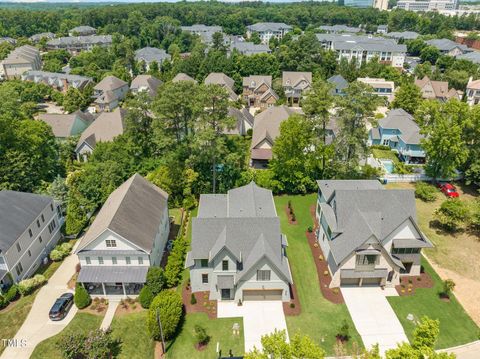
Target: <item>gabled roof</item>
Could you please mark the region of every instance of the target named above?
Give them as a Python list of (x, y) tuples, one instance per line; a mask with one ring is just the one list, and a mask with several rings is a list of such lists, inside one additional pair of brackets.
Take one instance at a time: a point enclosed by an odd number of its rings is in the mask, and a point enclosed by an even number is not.
[(252, 42), (244, 41), (240, 41), (235, 39), (235, 40), (231, 42), (231, 46), (230, 47), (231, 51), (236, 50), (242, 54), (249, 56), (251, 55), (263, 53), (270, 53), (271, 51), (268, 45), (262, 44), (255, 44)]
[(432, 46), (436, 47), (438, 50), (443, 51), (450, 51), (454, 49), (454, 48), (458, 48), (464, 52), (473, 51), (470, 49), (465, 45), (457, 43), (449, 39), (444, 38), (442, 39), (433, 39), (425, 41), (426, 44)]
[(238, 109), (234, 107), (228, 107), (228, 116), (236, 119), (236, 126), (233, 130), (228, 130), (224, 133), (229, 134), (234, 134), (245, 135), (246, 132), (245, 123), (248, 123), (250, 127), (253, 127), (254, 117), (246, 108)]
[(124, 86), (128, 86), (128, 83), (114, 76), (107, 76), (98, 83), (94, 88), (95, 89), (93, 90), (106, 92), (115, 90)]
[(37, 194), (13, 191), (9, 190), (0, 190), (0, 252), (6, 252), (15, 242), (28, 228), (41, 213), (53, 200), (51, 197)]
[(469, 81), (467, 85), (467, 89), (478, 90), (480, 89), (480, 80), (475, 80), (473, 81)]
[(110, 45), (112, 42), (112, 35), (90, 35), (88, 36), (73, 36), (56, 38), (48, 41), (46, 46), (55, 47), (71, 47), (89, 45), (93, 46), (94, 45)]
[(78, 26), (73, 28), (68, 31), (71, 33), (76, 33), (80, 34), (87, 33), (91, 34), (96, 32), (96, 29), (90, 26), (82, 25), (83, 26)]
[(480, 52), (476, 51), (471, 51), (473, 52), (470, 52), (462, 54), (456, 56), (456, 59), (463, 60), (467, 60), (472, 62), (476, 64), (480, 64)]
[(407, 144), (420, 144), (420, 141), (424, 136), (420, 134), (420, 128), (414, 120), (413, 116), (408, 113), (402, 109), (393, 109), (388, 112), (387, 116), (379, 120), (378, 123), (379, 127), (385, 129), (397, 129), (402, 133), (398, 136)]
[[(330, 195), (326, 196), (328, 202), (323, 206), (331, 206), (333, 218), (328, 219), (335, 222), (332, 229), (333, 234), (329, 244), (331, 251), (336, 263), (340, 263), (366, 242), (373, 238), (377, 244), (382, 245), (389, 235), (407, 221), (411, 221), (415, 226), (416, 216), (415, 200), (413, 191), (407, 190), (384, 190), (379, 183), (375, 184), (371, 181), (344, 181), (348, 183), (341, 183), (342, 181), (323, 181), (317, 181), (321, 191)], [(423, 241), (428, 246), (432, 245), (418, 230), (419, 240)]]
[(125, 126), (124, 119), (126, 114), (126, 110), (117, 108), (112, 112), (102, 112), (96, 119), (81, 135), (76, 148), (77, 151), (85, 141), (93, 149), (98, 142), (109, 142), (119, 135), (123, 134)]
[(335, 89), (341, 91), (346, 88), (347, 88), (349, 84), (348, 83), (341, 75), (337, 74), (338, 75), (334, 75), (328, 79), (326, 80), (330, 83), (334, 85)]
[(403, 32), (390, 32), (384, 35), (385, 37), (389, 37), (394, 38), (398, 40), (400, 39), (411, 40), (418, 38), (419, 34), (415, 32), (411, 31), (405, 31)]
[(293, 28), (291, 26), (284, 23), (270, 22), (259, 22), (261, 23), (256, 23), (252, 25), (247, 26), (248, 30), (256, 32), (275, 31), (289, 30)]
[(303, 81), (307, 82), (310, 86), (312, 83), (312, 73), (310, 72), (296, 72), (284, 71), (282, 74), (282, 86), (286, 86), (297, 87), (300, 82)]
[(432, 88), (436, 98), (441, 99), (449, 99), (453, 97), (460, 97), (457, 91), (453, 89), (449, 90), (448, 86), (448, 82), (444, 81), (438, 81), (430, 80), (428, 76), (424, 76), (424, 78), (420, 80), (421, 79), (415, 79), (415, 84), (422, 90), (426, 85), (430, 85)]
[(26, 63), (33, 64), (37, 63), (40, 67), (41, 62), (40, 53), (38, 49), (32, 46), (28, 45), (25, 45), (18, 47), (9, 53), (9, 55), (1, 62), (7, 64), (22, 64)]
[(186, 81), (190, 81), (196, 83), (197, 83), (197, 81), (188, 75), (184, 73), (178, 73), (172, 80), (172, 82)]
[(349, 34), (316, 34), (317, 39), (321, 42), (326, 43), (332, 43), (334, 50), (352, 50), (377, 51), (382, 51), (398, 53), (406, 53), (407, 50), (406, 45), (397, 43), (394, 39)]
[(243, 85), (244, 87), (248, 87), (251, 89), (255, 89), (262, 85), (263, 83), (265, 84), (269, 87), (271, 87), (272, 81), (272, 76), (268, 75), (253, 75), (251, 76), (243, 77)]
[(211, 73), (205, 78), (204, 82), (206, 85), (213, 84), (219, 85), (225, 88), (227, 91), (231, 100), (235, 102), (238, 98), (238, 96), (234, 91), (234, 84), (235, 84), (234, 80), (225, 74), (223, 73)]
[(282, 235), (280, 231), (280, 222), (277, 215), (271, 191), (257, 186), (253, 181), (245, 186), (230, 190), (226, 195), (210, 194), (201, 194), (198, 215), (192, 219), (192, 238), (191, 251), (189, 255), (189, 262), (195, 259), (212, 259), (221, 251), (226, 248), (238, 261), (243, 263), (243, 269), (238, 273), (237, 280), (241, 279), (261, 258), (265, 257), (275, 266), (278, 271), (287, 281), (291, 281), (288, 263), (282, 252)]
[(340, 25), (336, 24), (338, 25), (323, 25), (319, 27), (320, 30), (325, 31), (329, 33), (343, 33), (341, 32), (350, 33), (357, 33), (361, 31), (361, 28), (357, 27), (351, 27), (344, 25)]
[(38, 118), (42, 121), (46, 123), (50, 126), (55, 137), (62, 138), (66, 138), (76, 134), (73, 132), (76, 121), (80, 121), (83, 122), (85, 127), (87, 127), (94, 121), (94, 117), (88, 113), (84, 113), (79, 110), (71, 114), (47, 114), (49, 113), (40, 114)]
[(160, 65), (163, 61), (171, 59), (171, 55), (167, 54), (165, 50), (151, 47), (144, 47), (144, 48), (136, 50), (135, 53), (135, 60), (138, 61), (143, 61), (148, 64), (155, 61), (156, 62)]
[(151, 75), (139, 75), (133, 79), (131, 85), (130, 84), (130, 89), (134, 91), (138, 91), (144, 89), (148, 92), (149, 95), (153, 97), (156, 96), (158, 88), (163, 84), (163, 82), (155, 77)]
[(134, 174), (114, 191), (110, 195), (97, 215), (94, 221), (83, 238), (76, 252), (80, 252), (99, 237), (105, 230), (110, 230), (124, 238), (149, 254), (153, 247), (154, 241), (165, 212), (168, 211), (168, 194), (138, 174)]

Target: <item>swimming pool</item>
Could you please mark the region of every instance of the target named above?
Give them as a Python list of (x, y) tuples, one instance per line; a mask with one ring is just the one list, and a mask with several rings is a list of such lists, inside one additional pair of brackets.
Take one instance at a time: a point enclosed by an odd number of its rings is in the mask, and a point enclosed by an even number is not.
[(387, 173), (392, 174), (394, 170), (394, 164), (392, 160), (384, 159), (380, 160), (380, 161), (385, 169)]

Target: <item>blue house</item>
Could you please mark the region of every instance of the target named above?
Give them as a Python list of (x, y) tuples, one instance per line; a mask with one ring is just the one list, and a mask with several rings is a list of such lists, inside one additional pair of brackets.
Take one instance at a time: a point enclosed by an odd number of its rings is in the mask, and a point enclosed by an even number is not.
[(415, 122), (413, 117), (403, 109), (394, 109), (389, 111), (386, 117), (378, 121), (378, 127), (372, 128), (369, 132), (369, 137), (368, 141), (369, 145), (381, 145), (388, 146), (394, 151), (398, 153), (401, 160), (408, 164), (417, 164), (425, 162), (425, 153), (421, 146), (421, 140), (423, 136), (420, 132), (420, 128)]

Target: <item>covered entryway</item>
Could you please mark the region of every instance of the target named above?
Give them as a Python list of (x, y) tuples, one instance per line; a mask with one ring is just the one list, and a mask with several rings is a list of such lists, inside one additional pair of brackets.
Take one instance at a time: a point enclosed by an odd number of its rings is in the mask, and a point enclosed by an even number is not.
[(243, 290), (243, 301), (263, 301), (282, 300), (282, 294), (283, 290), (279, 289), (275, 289), (271, 290)]

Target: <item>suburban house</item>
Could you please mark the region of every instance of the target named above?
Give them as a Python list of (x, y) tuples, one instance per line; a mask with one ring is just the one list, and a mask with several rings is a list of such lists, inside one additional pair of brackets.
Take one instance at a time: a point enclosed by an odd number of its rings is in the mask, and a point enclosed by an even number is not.
[(19, 79), (25, 72), (33, 70), (41, 70), (42, 64), (40, 53), (38, 49), (32, 46), (28, 45), (24, 45), (17, 48), (10, 52), (8, 56), (2, 61), (0, 63), (3, 70), (4, 77), (7, 79)]
[(241, 135), (243, 136), (247, 134), (247, 131), (253, 128), (254, 121), (254, 117), (247, 108), (238, 109), (234, 107), (228, 107), (228, 116), (234, 118), (236, 121), (236, 126), (232, 129), (224, 131), (226, 134), (233, 135)]
[(97, 143), (102, 142), (109, 142), (119, 135), (123, 134), (125, 127), (125, 122), (126, 110), (118, 108), (111, 112), (102, 112), (90, 126), (85, 130), (83, 132), (80, 137), (75, 150), (77, 160), (82, 161), (87, 161), (88, 157), (93, 151), (95, 148)]
[(14, 45), (18, 42), (15, 39), (7, 36), (3, 36), (5, 37), (0, 37), (0, 44), (3, 43), (8, 43), (12, 45)]
[(259, 169), (263, 169), (267, 167), (268, 163), (272, 158), (272, 149), (275, 139), (280, 133), (280, 124), (294, 114), (301, 114), (303, 113), (301, 109), (291, 108), (284, 105), (280, 106), (274, 106), (269, 108), (255, 116), (252, 135), (251, 152), (251, 159), (250, 166)]
[(48, 41), (46, 45), (47, 50), (59, 50), (63, 49), (68, 51), (73, 55), (77, 54), (82, 51), (88, 51), (92, 50), (95, 46), (104, 47), (109, 47), (112, 43), (112, 35), (90, 35), (88, 36), (78, 36), (62, 37), (53, 39)]
[(183, 81), (192, 82), (196, 84), (197, 84), (197, 81), (188, 75), (184, 73), (178, 73), (172, 80), (173, 83)]
[(112, 192), (104, 204), (90, 227), (82, 239), (76, 251), (81, 267), (78, 277), (77, 282), (82, 284), (90, 294), (99, 295), (114, 295), (127, 296), (138, 295), (146, 280), (147, 273), (150, 266), (159, 266), (167, 243), (170, 227), (168, 208), (168, 194), (142, 177), (138, 173), (134, 175)]
[(312, 86), (312, 72), (292, 72), (284, 71), (282, 75), (282, 84), (287, 101), (291, 106), (300, 106), (300, 100), (305, 94)]
[(410, 31), (405, 31), (401, 32), (389, 32), (383, 35), (383, 36), (392, 38), (398, 41), (399, 40), (413, 40), (417, 38), (421, 35), (416, 32)]
[(261, 23), (257, 23), (250, 25), (246, 27), (247, 31), (246, 32), (248, 38), (251, 38), (252, 34), (255, 33), (259, 34), (260, 39), (263, 44), (269, 44), (270, 39), (273, 38), (280, 40), (284, 37), (283, 36), (292, 30), (291, 26), (284, 23), (266, 22)]
[(199, 36), (203, 43), (210, 45), (213, 43), (213, 34), (218, 33), (222, 33), (222, 27), (220, 26), (209, 26), (201, 24), (193, 24), (195, 25), (187, 26), (181, 26), (182, 31), (188, 32), (195, 35)]
[(384, 24), (380, 25), (378, 25), (376, 33), (384, 35), (388, 33), (388, 25)]
[(69, 30), (69, 36), (84, 36), (95, 35), (96, 33), (96, 29), (92, 27), (88, 26), (78, 26)]
[(45, 113), (39, 114), (38, 119), (48, 124), (52, 129), (53, 134), (57, 139), (62, 140), (66, 139), (69, 137), (79, 135), (94, 121), (93, 115), (87, 112), (82, 112), (78, 110), (70, 114), (63, 114)]
[(480, 64), (480, 52), (478, 51), (474, 51), (463, 54), (457, 55), (456, 58), (458, 60), (466, 60), (472, 62), (477, 65)]
[(135, 61), (139, 62), (144, 64), (144, 70), (149, 72), (150, 66), (153, 62), (157, 63), (159, 69), (164, 61), (170, 61), (171, 57), (165, 50), (151, 47), (144, 47), (146, 48), (139, 49), (135, 51)]
[(254, 107), (263, 110), (274, 105), (279, 97), (275, 92), (272, 87), (272, 77), (269, 75), (254, 75), (254, 76), (243, 77), (243, 98), (246, 102), (248, 107)]
[(124, 99), (129, 91), (129, 87), (128, 83), (114, 76), (107, 76), (97, 84), (94, 88), (94, 94), (95, 100), (94, 100), (96, 111), (111, 111), (119, 106), (120, 101)]
[(412, 164), (424, 163), (426, 155), (421, 146), (421, 140), (424, 136), (420, 133), (420, 129), (413, 117), (403, 109), (391, 109), (386, 116), (378, 121), (378, 127), (370, 128), (368, 141), (369, 145), (381, 145), (388, 146), (394, 151), (398, 153), (401, 160), (408, 164)]
[(239, 97), (235, 92), (234, 89), (235, 85), (235, 81), (231, 78), (223, 73), (210, 73), (205, 79), (204, 81), (205, 85), (214, 84), (218, 85), (224, 88), (228, 93), (229, 97), (231, 101), (237, 101)]
[(130, 89), (133, 94), (137, 94), (141, 92), (145, 92), (153, 98), (157, 95), (157, 90), (163, 83), (162, 81), (151, 75), (138, 75), (131, 81)]
[(470, 78), (466, 88), (466, 99), (467, 103), (471, 106), (476, 105), (480, 102), (480, 80), (475, 80), (475, 82), (471, 76)]
[(323, 25), (319, 27), (319, 31), (320, 30), (326, 33), (357, 33), (362, 31), (362, 29), (358, 27), (350, 27), (345, 25), (341, 25), (337, 24), (338, 25)]
[(191, 251), (187, 253), (186, 266), (190, 271), (190, 277), (192, 292), (200, 292), (209, 291), (209, 300), (233, 301), (238, 303), (242, 301), (259, 301), (268, 300), (289, 301), (291, 297), (291, 289), (292, 279), (289, 263), (286, 255), (287, 239), (280, 229), (280, 225), (271, 191), (260, 187), (252, 182), (245, 186), (229, 190), (227, 194), (202, 194), (200, 198), (197, 218), (192, 218), (192, 232)]
[(410, 190), (385, 190), (377, 180), (317, 180), (319, 189), (316, 210), (316, 218), (318, 225), (316, 236), (332, 277), (330, 288), (342, 286), (383, 286), (392, 287), (399, 284), (400, 277), (419, 275), (421, 267), (421, 249), (434, 247), (420, 230), (416, 221), (416, 212), (414, 192)]
[(473, 49), (468, 48), (466, 45), (460, 44), (449, 39), (434, 39), (425, 41), (426, 45), (432, 46), (438, 49), (442, 55), (455, 56), (459, 55), (473, 51)]
[(373, 89), (373, 94), (384, 97), (390, 102), (394, 99), (395, 86), (393, 81), (387, 81), (383, 78), (370, 78), (359, 78), (356, 80), (371, 86)]
[(0, 285), (2, 289), (12, 283), (16, 283), (34, 274), (61, 237), (60, 229), (64, 220), (59, 204), (55, 203), (52, 197), (36, 194), (5, 190), (0, 190)]
[(448, 89), (448, 81), (434, 81), (429, 79), (427, 75), (422, 79), (415, 79), (415, 84), (420, 90), (424, 99), (436, 99), (440, 101), (444, 102), (452, 98), (462, 99), (462, 93), (454, 89)]
[(271, 53), (271, 50), (268, 45), (262, 44), (255, 44), (252, 42), (250, 42), (238, 39), (234, 39), (230, 44), (230, 53), (234, 51), (234, 50), (239, 52), (240, 54), (248, 56), (256, 54), (267, 53)]
[(86, 86), (93, 83), (93, 79), (88, 77), (77, 75), (73, 75), (62, 73), (55, 73), (43, 71), (38, 71), (32, 70), (24, 73), (20, 78), (24, 81), (31, 81), (37, 83), (43, 83), (49, 86), (58, 91), (66, 93), (70, 87), (72, 87), (79, 90), (83, 90)]
[(359, 66), (363, 63), (371, 61), (374, 58), (378, 58), (379, 62), (402, 70), (407, 50), (406, 45), (399, 44), (393, 39), (361, 35), (345, 34), (316, 34), (317, 38), (321, 44), (323, 48), (337, 52), (337, 60), (339, 61), (344, 58), (350, 61), (354, 58)]
[(334, 75), (328, 79), (327, 78), (327, 82), (332, 85), (332, 92), (331, 90), (332, 95), (342, 95), (342, 97), (345, 93), (345, 90), (348, 86), (349, 84), (341, 75), (337, 74), (338, 75)]
[(35, 34), (29, 37), (29, 40), (33, 43), (38, 43), (43, 39), (50, 40), (55, 38), (57, 36), (53, 33), (49, 32), (45, 32), (43, 33)]

